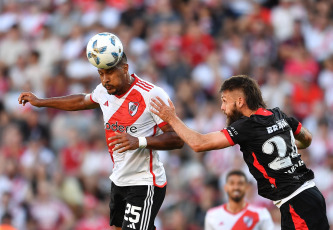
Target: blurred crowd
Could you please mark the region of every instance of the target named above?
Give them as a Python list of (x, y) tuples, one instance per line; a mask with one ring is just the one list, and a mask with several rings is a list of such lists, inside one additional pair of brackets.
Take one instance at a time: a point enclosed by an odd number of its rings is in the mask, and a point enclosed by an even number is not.
[[(19, 105), (17, 99), (21, 91), (31, 91), (40, 97), (51, 97), (79, 93), (90, 93), (99, 83), (98, 71), (87, 60), (85, 50), (87, 42), (94, 34), (107, 31), (117, 34), (122, 41), (129, 61), (130, 73), (135, 73), (142, 78), (162, 87), (170, 96), (176, 106), (177, 114), (190, 127), (203, 133), (220, 130), (225, 127), (225, 117), (220, 110), (221, 103), (218, 91), (222, 81), (235, 74), (246, 74), (258, 80), (269, 108), (280, 107), (288, 114), (297, 117), (313, 134), (312, 145), (306, 150), (299, 151), (308, 167), (314, 171), (316, 184), (326, 198), (329, 221), (333, 227), (333, 10), (333, 1), (328, 0), (107, 0), (1, 0), (0, 6), (0, 223), (9, 223), (19, 230), (97, 230), (112, 229), (108, 226), (110, 181), (108, 177), (112, 171), (112, 164), (105, 142), (102, 114), (99, 110), (70, 112)], [(180, 150), (159, 152), (167, 173), (168, 181), (166, 197), (156, 221), (157, 230), (202, 230), (206, 210), (227, 201), (223, 188), (226, 173), (232, 169), (242, 169), (251, 178), (247, 199), (251, 203), (268, 208), (278, 229), (280, 222), (279, 210), (269, 201), (258, 196), (255, 181), (248, 171), (238, 147), (201, 153), (195, 153), (186, 146)]]

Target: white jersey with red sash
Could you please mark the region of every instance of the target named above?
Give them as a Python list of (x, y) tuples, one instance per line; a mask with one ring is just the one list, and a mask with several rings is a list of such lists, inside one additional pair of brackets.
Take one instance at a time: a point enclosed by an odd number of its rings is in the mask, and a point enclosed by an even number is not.
[[(109, 95), (103, 85), (99, 84), (93, 92), (90, 97), (92, 101), (99, 104), (103, 114), (105, 131), (107, 144), (111, 142), (107, 139), (115, 134), (115, 132), (126, 132), (135, 137), (146, 137), (160, 135), (162, 132), (161, 127), (167, 124), (156, 115), (150, 112), (150, 102), (151, 98), (158, 96), (167, 103), (168, 96), (163, 89), (141, 79), (133, 73), (132, 76), (135, 80), (130, 89), (124, 95)], [(115, 146), (110, 146), (109, 152), (114, 165), (113, 172), (109, 178), (118, 186), (147, 185), (154, 185), (163, 188), (166, 184), (166, 177), (163, 165), (159, 160), (158, 152), (150, 149), (141, 149), (129, 150), (123, 153), (113, 152), (112, 149)]]
[(241, 211), (237, 213), (233, 213), (229, 212), (226, 208), (226, 204), (219, 206), (209, 209), (206, 215), (205, 220), (205, 230), (273, 230), (274, 226), (273, 222), (269, 213), (266, 208), (258, 207), (251, 205), (247, 204)]

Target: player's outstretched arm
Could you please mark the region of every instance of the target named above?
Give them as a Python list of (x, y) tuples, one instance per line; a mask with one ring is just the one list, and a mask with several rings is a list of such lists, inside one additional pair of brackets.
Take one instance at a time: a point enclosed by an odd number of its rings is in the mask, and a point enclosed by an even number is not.
[(37, 96), (30, 92), (22, 92), (18, 98), (19, 104), (25, 105), (28, 101), (31, 105), (38, 107), (47, 107), (52, 108), (69, 111), (73, 111), (91, 109), (98, 108), (99, 104), (95, 103), (90, 100), (90, 94), (78, 94), (65, 96), (61, 97), (45, 98), (42, 99), (37, 97)]
[(146, 137), (147, 141), (147, 147), (145, 148), (152, 149), (163, 150), (178, 149), (183, 147), (184, 143), (184, 142), (177, 134), (169, 124), (167, 124), (161, 128), (163, 132), (163, 134), (156, 136)]
[(198, 152), (207, 151), (215, 149), (219, 149), (224, 148), (230, 146), (230, 144), (224, 133), (220, 132), (214, 132), (206, 134), (201, 134), (187, 127), (177, 116), (175, 112), (175, 108), (170, 99), (169, 102), (170, 107), (164, 103), (159, 97), (155, 97), (157, 98), (152, 99), (151, 106), (153, 107), (150, 111), (157, 115), (166, 122), (172, 126), (175, 131), (194, 151)]
[(304, 127), (302, 127), (299, 133), (296, 135), (295, 136), (296, 141), (295, 142), (298, 149), (304, 149), (310, 146), (310, 145), (312, 141), (312, 134)]

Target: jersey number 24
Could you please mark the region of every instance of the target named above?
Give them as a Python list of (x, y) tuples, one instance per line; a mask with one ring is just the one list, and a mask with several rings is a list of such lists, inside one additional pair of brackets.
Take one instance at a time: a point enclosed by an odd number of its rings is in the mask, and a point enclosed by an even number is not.
[(287, 154), (287, 145), (285, 140), (280, 136), (275, 136), (267, 140), (262, 146), (262, 150), (265, 154), (269, 154), (270, 156), (274, 151), (274, 144), (276, 148), (278, 155), (273, 161), (268, 164), (269, 167), (274, 170), (278, 170), (283, 169), (289, 167), (293, 165), (291, 158), (294, 158), (298, 156), (297, 148), (295, 143), (295, 139), (291, 130), (290, 129), (290, 134), (292, 151)]

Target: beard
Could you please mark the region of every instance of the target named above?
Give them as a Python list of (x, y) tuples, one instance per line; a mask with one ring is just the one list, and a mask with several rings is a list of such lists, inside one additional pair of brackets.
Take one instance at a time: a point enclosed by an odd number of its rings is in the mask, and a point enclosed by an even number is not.
[(117, 95), (118, 94), (118, 90), (112, 86), (108, 85), (109, 84), (105, 84), (103, 85), (105, 89), (106, 89), (108, 94), (111, 95)]
[(229, 126), (234, 122), (240, 119), (243, 115), (240, 111), (238, 111), (236, 107), (236, 103), (234, 103), (233, 109), (231, 111), (229, 115), (227, 115), (227, 126)]
[(241, 191), (237, 190), (239, 193), (239, 195), (234, 195), (233, 197), (232, 193), (228, 193), (228, 195), (229, 199), (237, 203), (241, 202), (243, 199), (245, 195), (245, 193), (241, 193)]

